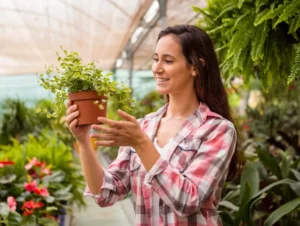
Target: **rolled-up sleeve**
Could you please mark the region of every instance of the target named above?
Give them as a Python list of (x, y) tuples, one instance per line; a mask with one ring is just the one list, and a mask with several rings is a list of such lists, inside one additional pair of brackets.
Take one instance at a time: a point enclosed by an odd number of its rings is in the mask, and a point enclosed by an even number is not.
[(199, 210), (208, 197), (212, 194), (221, 178), (225, 176), (232, 156), (234, 152), (237, 137), (234, 125), (228, 121), (223, 119), (211, 126), (210, 131), (201, 144), (199, 149), (186, 169), (181, 171), (174, 167), (167, 161), (162, 158), (159, 158), (156, 163), (147, 174), (144, 182), (156, 192), (164, 202), (167, 205), (179, 216), (187, 216)]
[(84, 196), (89, 196), (93, 197), (96, 203), (101, 207), (110, 206), (122, 199), (129, 193), (130, 189), (130, 173), (129, 169), (130, 159), (130, 147), (120, 147), (118, 156), (109, 166), (107, 170), (103, 169), (103, 183), (100, 190), (99, 194), (93, 194), (89, 189), (87, 185), (84, 192)]

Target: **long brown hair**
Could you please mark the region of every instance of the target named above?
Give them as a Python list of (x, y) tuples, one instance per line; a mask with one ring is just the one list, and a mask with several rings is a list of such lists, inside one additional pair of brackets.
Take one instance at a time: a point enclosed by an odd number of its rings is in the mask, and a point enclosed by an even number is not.
[[(217, 58), (210, 38), (207, 33), (198, 27), (189, 25), (176, 25), (165, 29), (160, 32), (157, 41), (162, 37), (170, 34), (175, 36), (178, 40), (188, 64), (195, 66), (196, 73), (195, 84), (195, 89), (197, 94), (198, 100), (206, 104), (210, 109), (212, 111), (219, 114), (223, 117), (232, 122), (233, 120), (231, 115), (226, 92), (221, 77)], [(227, 176), (227, 180), (232, 180), (235, 176), (239, 167), (239, 164), (237, 155), (238, 142), (229, 166), (229, 171)], [(204, 61), (200, 61), (201, 58)]]

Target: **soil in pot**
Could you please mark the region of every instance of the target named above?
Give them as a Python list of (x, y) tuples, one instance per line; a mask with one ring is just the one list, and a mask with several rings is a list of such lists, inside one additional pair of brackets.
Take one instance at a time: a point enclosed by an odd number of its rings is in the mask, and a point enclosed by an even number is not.
[[(69, 99), (72, 103), (77, 105), (79, 113), (78, 120), (78, 125), (80, 125), (99, 124), (98, 117), (106, 117), (107, 107), (107, 97), (103, 96), (105, 95), (99, 96), (96, 91), (82, 91), (78, 92), (73, 92), (68, 94), (69, 98)], [(100, 109), (99, 104), (103, 105), (104, 109)], [(105, 99), (105, 102), (101, 101)]]

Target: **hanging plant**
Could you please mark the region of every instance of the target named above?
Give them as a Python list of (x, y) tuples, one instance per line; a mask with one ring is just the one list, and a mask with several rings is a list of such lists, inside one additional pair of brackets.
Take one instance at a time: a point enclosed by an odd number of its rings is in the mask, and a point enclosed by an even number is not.
[(192, 8), (204, 17), (199, 20), (198, 25), (204, 28), (209, 34), (215, 43), (216, 51), (219, 57), (221, 63), (220, 67), (225, 78), (229, 81), (233, 76), (242, 74), (245, 82), (248, 83), (251, 77), (259, 78), (266, 89), (278, 80), (283, 80), (289, 84), (300, 78), (300, 0), (289, 0), (285, 1), (279, 0), (208, 0), (205, 10), (195, 6)]

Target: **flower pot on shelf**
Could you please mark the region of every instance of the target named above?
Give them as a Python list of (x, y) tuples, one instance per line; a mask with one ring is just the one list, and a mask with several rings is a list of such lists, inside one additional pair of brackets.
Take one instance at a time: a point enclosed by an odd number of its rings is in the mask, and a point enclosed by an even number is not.
[(101, 96), (100, 97), (96, 91), (82, 91), (78, 92), (73, 92), (68, 94), (69, 98), (72, 103), (72, 104), (76, 104), (79, 112), (78, 121), (78, 125), (80, 125), (99, 124), (98, 117), (106, 117), (107, 107), (107, 99), (108, 98), (103, 95)]

